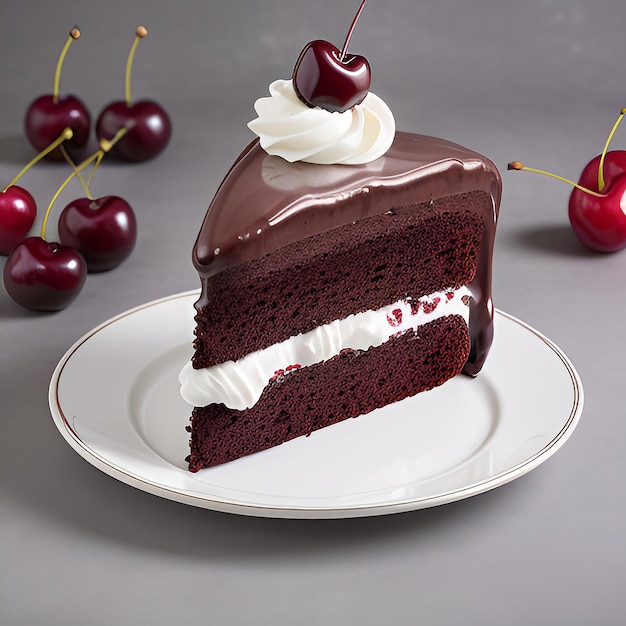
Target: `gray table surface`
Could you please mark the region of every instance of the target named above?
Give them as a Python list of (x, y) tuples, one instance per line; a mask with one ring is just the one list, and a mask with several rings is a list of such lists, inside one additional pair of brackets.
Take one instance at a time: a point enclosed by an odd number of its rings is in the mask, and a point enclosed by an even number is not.
[[(0, 290), (0, 623), (9, 625), (60, 624), (334, 624), (524, 624), (611, 625), (623, 623), (625, 540), (625, 363), (626, 252), (603, 256), (584, 251), (570, 230), (566, 212), (568, 187), (530, 174), (505, 172), (513, 158), (572, 177), (601, 149), (618, 111), (626, 105), (623, 2), (615, 0), (531, 0), (515, 3), (492, 0), (369, 1), (350, 48), (367, 55), (373, 66), (373, 89), (392, 106), (400, 129), (445, 137), (485, 153), (503, 169), (504, 193), (494, 264), (495, 306), (526, 321), (556, 342), (572, 360), (584, 381), (585, 413), (572, 437), (557, 454), (528, 475), (490, 492), (438, 508), (373, 518), (327, 521), (247, 518), (195, 508), (143, 493), (100, 472), (77, 455), (56, 431), (47, 407), (47, 385), (57, 361), (76, 339), (104, 320), (140, 303), (197, 287), (189, 252), (209, 200), (232, 160), (252, 136), (244, 124), (253, 117), (252, 104), (275, 78), (288, 77), (301, 47), (312, 38), (325, 38), (341, 44), (357, 0), (230, 2), (109, 0), (105, 2), (22, 0), (0, 8), (0, 178), (6, 185), (33, 154), (21, 131), (25, 109), (36, 95), (51, 91), (56, 58), (71, 26), (78, 23), (84, 36), (70, 49), (62, 77), (62, 90), (79, 94), (95, 114), (107, 101), (122, 97), (124, 64), (136, 25), (144, 23), (151, 32), (136, 52), (132, 95), (158, 99), (171, 114), (175, 128), (170, 148), (156, 161), (133, 166), (105, 163), (94, 180), (94, 194), (118, 193), (135, 207), (139, 224), (138, 244), (130, 260), (112, 272), (90, 276), (78, 300), (63, 313), (44, 315), (21, 310)], [(62, 166), (41, 164), (28, 173), (23, 182), (44, 206), (66, 173)], [(616, 135), (615, 148), (624, 147), (626, 129)]]

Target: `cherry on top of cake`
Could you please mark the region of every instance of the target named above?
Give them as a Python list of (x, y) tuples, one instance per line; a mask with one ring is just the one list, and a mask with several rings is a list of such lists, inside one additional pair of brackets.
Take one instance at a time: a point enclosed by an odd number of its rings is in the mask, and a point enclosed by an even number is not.
[(341, 50), (328, 41), (316, 40), (307, 44), (300, 54), (294, 68), (292, 77), (295, 91), (298, 96), (307, 106), (314, 107), (318, 106), (329, 111), (344, 112), (362, 102), (369, 91), (371, 80), (371, 70), (368, 60), (360, 55), (348, 55), (347, 51), (353, 31), (366, 2), (362, 0), (350, 26)]

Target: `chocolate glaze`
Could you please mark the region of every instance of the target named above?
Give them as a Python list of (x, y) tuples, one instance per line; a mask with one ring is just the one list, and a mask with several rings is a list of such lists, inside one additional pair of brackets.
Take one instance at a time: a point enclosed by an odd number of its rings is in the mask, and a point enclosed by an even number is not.
[(368, 164), (355, 166), (290, 163), (277, 156), (268, 155), (255, 139), (240, 155), (221, 184), (207, 212), (193, 251), (193, 262), (202, 280), (203, 292), (197, 304), (198, 309), (207, 304), (205, 284), (209, 277), (229, 267), (261, 257), (291, 243), (370, 216), (380, 215), (394, 208), (427, 203), (452, 195), (478, 190), (486, 192), (492, 201), (475, 210), (481, 212), (485, 228), (476, 278), (470, 286), (474, 297), (470, 313), (470, 334), (472, 341), (472, 352), (464, 372), (474, 376), (481, 368), (492, 341), (493, 308), (491, 298), (491, 259), (501, 195), (501, 177), (495, 165), (482, 155), (442, 139), (398, 131), (392, 146), (384, 156)]

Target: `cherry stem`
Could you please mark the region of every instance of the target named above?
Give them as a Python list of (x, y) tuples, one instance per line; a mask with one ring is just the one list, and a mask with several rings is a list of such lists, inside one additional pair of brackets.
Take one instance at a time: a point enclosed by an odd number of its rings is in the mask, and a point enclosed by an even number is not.
[(6, 192), (8, 188), (16, 184), (26, 171), (40, 160), (59, 146), (65, 141), (71, 139), (73, 135), (73, 131), (70, 127), (66, 127), (59, 137), (35, 157), (26, 165), (22, 169), (13, 180), (3, 191)]
[(626, 108), (621, 110), (619, 115), (608, 137), (601, 155), (598, 168), (598, 187), (601, 192), (604, 188), (606, 183), (605, 182), (603, 170), (605, 158), (608, 151), (609, 146), (612, 140), (614, 135), (618, 128), (623, 118), (626, 113)]
[(144, 38), (148, 33), (147, 29), (143, 26), (138, 26), (136, 30), (136, 34), (127, 59), (125, 77), (125, 98), (127, 105), (131, 106), (131, 71), (133, 59), (140, 39)]
[(104, 138), (99, 141), (100, 149), (102, 151), (105, 153), (111, 150), (116, 143), (130, 130), (126, 127), (122, 127), (114, 136), (111, 140), (104, 139)]
[(85, 160), (80, 165), (76, 166), (74, 171), (69, 175), (57, 190), (48, 206), (43, 219), (41, 230), (41, 238), (45, 240), (45, 233), (48, 220), (51, 210), (55, 202), (61, 193), (69, 183), (76, 175), (76, 173), (84, 168), (97, 158), (99, 151), (98, 151)]
[(65, 56), (72, 42), (73, 41), (80, 38), (80, 30), (75, 26), (70, 32), (63, 48), (58, 59), (54, 78), (53, 97), (54, 103), (58, 102), (59, 94), (59, 89), (61, 70)]
[(92, 200), (89, 187), (85, 181), (80, 171), (76, 167), (75, 163), (66, 150), (61, 144), (60, 149), (66, 161), (75, 172), (82, 186), (85, 191), (86, 195), (90, 199)]
[[(87, 183), (89, 188), (95, 169), (102, 159), (105, 153), (109, 151), (115, 144), (128, 130), (122, 127), (111, 140), (100, 140), (100, 149), (93, 154), (78, 165), (73, 164), (73, 172), (68, 176), (55, 193), (48, 206), (44, 215), (40, 235), (42, 239), (46, 240), (45, 235), (48, 220), (53, 206), (59, 196), (72, 179), (91, 163), (97, 161)], [(89, 199), (91, 198), (88, 193)]]
[(582, 191), (596, 197), (602, 198), (606, 197), (605, 195), (586, 188), (571, 180), (549, 172), (542, 170), (524, 166), (521, 162), (515, 161), (508, 164), (507, 169), (510, 170), (526, 171), (544, 175), (566, 183)]
[[(87, 183), (87, 187), (90, 188), (94, 175), (100, 164), (104, 156), (105, 151), (101, 149), (95, 162), (91, 172), (90, 173)], [(89, 199), (92, 199), (90, 195), (88, 194)]]
[(347, 52), (347, 49), (354, 30), (357, 22), (362, 11), (366, 3), (366, 0), (362, 0), (362, 1), (353, 19), (349, 29), (338, 60), (343, 61)]
[[(91, 172), (87, 181), (87, 188), (90, 188), (96, 171), (98, 168), (105, 154), (128, 132), (128, 128), (122, 127), (111, 140), (101, 139), (99, 143), (100, 149), (97, 153), (97, 157)], [(88, 195), (89, 199), (92, 199), (89, 194)]]

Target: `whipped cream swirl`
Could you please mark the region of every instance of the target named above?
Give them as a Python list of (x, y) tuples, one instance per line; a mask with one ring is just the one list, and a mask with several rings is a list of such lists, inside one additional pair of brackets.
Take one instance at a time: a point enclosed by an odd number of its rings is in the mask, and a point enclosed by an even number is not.
[(395, 335), (410, 331), (417, 332), (420, 326), (447, 315), (461, 315), (468, 323), (469, 311), (466, 300), (472, 295), (467, 287), (438, 292), (413, 300), (402, 300), (377, 310), (371, 310), (351, 315), (344, 319), (335, 321), (250, 354), (236, 361), (229, 361), (204, 369), (193, 369), (191, 362), (186, 363), (179, 375), (182, 398), (193, 406), (205, 406), (212, 403), (223, 403), (231, 409), (244, 410), (255, 405), (271, 379), (286, 375), (293, 370), (325, 361), (337, 355), (344, 349), (364, 350), (381, 345)]
[(310, 108), (298, 98), (291, 80), (278, 80), (269, 85), (270, 97), (258, 99), (254, 106), (258, 117), (247, 125), (260, 138), (260, 144), (269, 154), (279, 156), (290, 162), (300, 161), (318, 164), (340, 164), (353, 165), (371, 162), (384, 154), (390, 147), (395, 135), (395, 120), (389, 108), (378, 96), (369, 92), (361, 103), (344, 112), (331, 112), (319, 107)]

